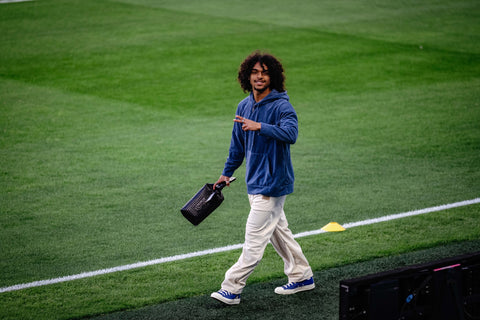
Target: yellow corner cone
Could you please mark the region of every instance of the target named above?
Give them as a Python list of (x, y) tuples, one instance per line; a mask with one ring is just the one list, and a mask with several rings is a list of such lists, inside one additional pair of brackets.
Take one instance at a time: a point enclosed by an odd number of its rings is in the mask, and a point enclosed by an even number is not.
[(334, 232), (345, 231), (346, 229), (344, 228), (339, 224), (335, 222), (330, 222), (325, 226), (321, 228), (323, 230), (329, 232)]

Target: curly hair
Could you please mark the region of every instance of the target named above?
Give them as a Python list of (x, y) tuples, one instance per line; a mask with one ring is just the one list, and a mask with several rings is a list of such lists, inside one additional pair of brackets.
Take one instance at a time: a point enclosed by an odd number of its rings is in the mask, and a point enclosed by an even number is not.
[(244, 92), (252, 92), (252, 87), (250, 81), (251, 72), (256, 63), (259, 62), (263, 66), (265, 65), (268, 69), (271, 84), (271, 88), (276, 90), (279, 92), (285, 92), (285, 79), (284, 70), (282, 65), (279, 60), (272, 55), (267, 53), (261, 53), (258, 49), (248, 56), (242, 63), (239, 70), (238, 75), (238, 80)]

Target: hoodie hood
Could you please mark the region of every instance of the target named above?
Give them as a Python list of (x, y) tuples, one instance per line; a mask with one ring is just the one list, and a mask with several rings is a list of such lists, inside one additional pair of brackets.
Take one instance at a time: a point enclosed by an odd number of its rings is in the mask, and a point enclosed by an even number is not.
[(278, 92), (276, 89), (272, 89), (272, 90), (265, 98), (258, 102), (255, 101), (254, 97), (253, 92), (251, 92), (249, 98), (251, 99), (251, 103), (256, 107), (260, 106), (264, 104), (267, 104), (276, 100), (283, 99), (287, 101), (289, 101), (289, 97), (286, 91), (282, 92)]

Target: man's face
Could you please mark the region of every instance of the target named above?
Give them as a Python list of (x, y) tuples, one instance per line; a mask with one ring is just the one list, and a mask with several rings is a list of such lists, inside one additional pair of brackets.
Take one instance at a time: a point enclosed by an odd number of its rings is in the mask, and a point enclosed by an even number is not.
[(267, 67), (265, 64), (261, 65), (258, 61), (253, 68), (251, 72), (250, 79), (250, 83), (252, 87), (252, 89), (261, 93), (268, 89), (269, 92), (270, 88), (270, 78)]

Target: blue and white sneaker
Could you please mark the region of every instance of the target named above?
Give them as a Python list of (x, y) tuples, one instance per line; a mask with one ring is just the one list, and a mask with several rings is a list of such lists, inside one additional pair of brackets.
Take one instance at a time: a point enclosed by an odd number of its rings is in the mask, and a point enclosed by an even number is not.
[(240, 302), (240, 294), (234, 294), (223, 289), (213, 293), (212, 292), (211, 297), (220, 301), (226, 304), (233, 305), (239, 304)]
[(275, 293), (285, 295), (292, 294), (303, 291), (311, 290), (315, 288), (315, 285), (313, 277), (312, 277), (308, 279), (300, 282), (291, 282), (283, 286), (275, 288)]

